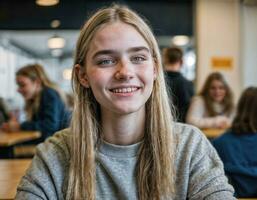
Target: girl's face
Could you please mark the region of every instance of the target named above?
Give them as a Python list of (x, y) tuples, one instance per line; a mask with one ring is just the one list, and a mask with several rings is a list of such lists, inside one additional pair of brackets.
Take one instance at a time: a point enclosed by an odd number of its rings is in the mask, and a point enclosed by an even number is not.
[(146, 102), (149, 98), (151, 94), (155, 77), (155, 65), (148, 44), (135, 28), (127, 24), (120, 22), (106, 25), (97, 31), (90, 45), (88, 53), (85, 60), (86, 66), (85, 82), (84, 86), (91, 88), (96, 99), (100, 104), (102, 112), (122, 114), (127, 114), (139, 111), (144, 108)]
[(217, 80), (213, 80), (210, 87), (209, 92), (210, 97), (214, 100), (213, 101), (220, 103), (224, 100), (226, 94), (226, 90), (224, 85), (221, 81)]
[(36, 81), (34, 81), (27, 77), (26, 76), (18, 75), (16, 78), (16, 82), (18, 86), (18, 87), (17, 91), (23, 96), (25, 100), (28, 100), (33, 99), (38, 90), (39, 86), (38, 82)]

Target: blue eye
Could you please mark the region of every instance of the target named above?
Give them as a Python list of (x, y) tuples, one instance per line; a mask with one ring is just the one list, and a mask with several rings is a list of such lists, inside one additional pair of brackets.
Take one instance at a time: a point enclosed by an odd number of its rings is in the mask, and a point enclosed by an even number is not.
[(147, 59), (145, 57), (141, 56), (135, 56), (133, 57), (132, 57), (131, 61), (134, 63), (140, 63), (145, 61)]
[(99, 61), (98, 60), (97, 65), (111, 65), (115, 64), (115, 60), (109, 59), (104, 59)]

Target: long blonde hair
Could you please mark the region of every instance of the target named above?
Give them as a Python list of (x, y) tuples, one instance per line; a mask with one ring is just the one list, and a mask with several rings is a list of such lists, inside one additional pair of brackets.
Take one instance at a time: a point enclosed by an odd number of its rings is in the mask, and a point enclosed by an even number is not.
[[(154, 199), (158, 200), (162, 197), (171, 197), (174, 192), (174, 178), (175, 178), (173, 161), (174, 157), (172, 127), (172, 116), (170, 110), (164, 79), (159, 49), (156, 41), (148, 25), (134, 12), (126, 7), (117, 5), (110, 6), (112, 7), (102, 9), (97, 12), (86, 22), (81, 31), (77, 44), (74, 65), (78, 64), (86, 69), (85, 60), (91, 42), (96, 32), (105, 25), (119, 21), (133, 26), (142, 36), (148, 44), (157, 69), (157, 77), (154, 84), (152, 93), (146, 104), (146, 124), (144, 137), (142, 146), (140, 149), (136, 170), (138, 194), (139, 199), (144, 200)], [(69, 173), (68, 187), (66, 199), (87, 199), (92, 200), (96, 198), (96, 155), (97, 145), (101, 136), (101, 128), (99, 124), (100, 118), (100, 107), (93, 94), (91, 88), (86, 88), (80, 84), (79, 78), (75, 72), (75, 68), (73, 68), (73, 75), (72, 79), (74, 94), (74, 110), (71, 125), (72, 139), (70, 144), (71, 152), (71, 157)]]
[[(66, 99), (65, 95), (54, 82), (49, 79), (43, 67), (39, 64), (29, 64), (19, 69), (16, 73), (16, 77), (19, 76), (24, 76), (28, 78), (33, 81), (39, 80), (42, 87), (48, 87), (53, 89), (56, 90), (66, 105)], [(26, 100), (25, 105), (25, 111), (27, 115), (27, 119), (30, 120), (32, 119), (33, 115), (34, 114), (38, 111), (40, 104), (40, 98), (41, 94), (40, 92), (36, 94), (35, 94), (34, 98), (29, 100)]]

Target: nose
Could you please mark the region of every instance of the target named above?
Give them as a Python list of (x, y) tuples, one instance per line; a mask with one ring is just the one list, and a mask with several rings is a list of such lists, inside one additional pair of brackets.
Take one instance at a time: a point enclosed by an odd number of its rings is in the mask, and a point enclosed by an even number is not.
[(119, 80), (128, 80), (132, 78), (133, 78), (134, 75), (132, 63), (131, 63), (127, 60), (125, 59), (120, 61), (117, 67), (117, 70), (115, 74), (115, 78)]

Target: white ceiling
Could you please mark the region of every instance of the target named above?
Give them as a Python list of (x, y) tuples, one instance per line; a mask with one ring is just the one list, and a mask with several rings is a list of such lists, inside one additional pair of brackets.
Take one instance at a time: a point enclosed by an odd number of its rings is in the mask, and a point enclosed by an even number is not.
[(74, 51), (77, 39), (79, 34), (79, 30), (53, 30), (55, 31), (49, 30), (37, 30), (35, 31), (0, 31), (0, 39), (5, 41), (7, 44), (11, 44), (35, 56), (39, 57), (46, 58), (51, 56), (51, 52), (49, 48), (48, 50), (47, 43), (48, 39), (53, 36), (56, 35), (60, 36), (64, 38), (66, 42), (65, 46), (63, 49), (64, 54), (67, 56), (72, 56), (73, 51)]
[[(77, 39), (79, 34), (79, 30), (46, 30), (24, 31), (20, 31), (14, 30), (16, 31), (10, 30), (12, 31), (0, 31), (0, 42), (6, 44), (5, 46), (11, 45), (16, 47), (26, 52), (34, 57), (41, 58), (49, 58), (53, 57), (51, 54), (51, 50), (47, 46), (47, 42), (50, 37), (57, 35), (64, 38), (66, 42), (64, 49), (63, 47), (63, 51), (62, 58), (71, 58), (75, 49)], [(166, 47), (172, 45), (171, 40), (173, 36), (158, 36), (157, 39), (160, 47)], [(188, 45), (181, 47), (184, 48), (192, 47), (194, 42), (192, 36)]]

